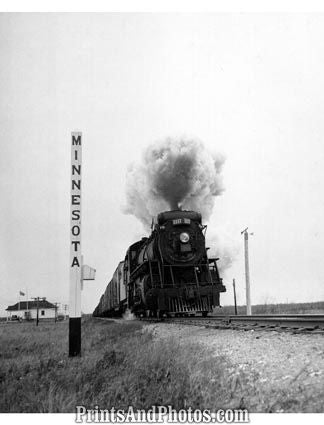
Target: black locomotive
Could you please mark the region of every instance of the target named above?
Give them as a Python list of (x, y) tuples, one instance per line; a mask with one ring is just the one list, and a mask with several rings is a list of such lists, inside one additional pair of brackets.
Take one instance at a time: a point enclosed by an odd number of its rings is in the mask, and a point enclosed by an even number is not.
[(123, 313), (127, 309), (139, 316), (188, 315), (194, 315), (198, 313), (206, 316), (215, 306), (219, 306), (219, 295), (226, 290), (219, 275), (217, 265), (217, 258), (208, 258), (205, 242), (205, 234), (207, 226), (202, 225), (201, 213), (192, 211), (174, 210), (160, 213), (149, 237), (143, 238), (129, 247), (124, 261), (120, 262), (100, 301), (93, 314), (95, 316), (110, 316)]

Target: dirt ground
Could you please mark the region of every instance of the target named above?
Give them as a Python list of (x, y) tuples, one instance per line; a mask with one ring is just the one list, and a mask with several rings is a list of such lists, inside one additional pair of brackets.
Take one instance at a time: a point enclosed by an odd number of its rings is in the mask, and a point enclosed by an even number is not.
[[(260, 331), (222, 330), (193, 326), (164, 323), (146, 325), (145, 330), (153, 333), (155, 338), (162, 339), (170, 337), (174, 337), (185, 345), (189, 342), (197, 342), (211, 349), (215, 356), (226, 355), (235, 368), (243, 370), (256, 377), (255, 382), (256, 390), (265, 394), (265, 405), (273, 404), (273, 411), (279, 412), (288, 411), (315, 412), (324, 412), (324, 335), (317, 334), (298, 334), (270, 331)], [(280, 395), (289, 395), (290, 404), (284, 406), (280, 405)], [(255, 410), (260, 412), (264, 411), (262, 405)], [(294, 403), (298, 406), (299, 411), (294, 409)]]

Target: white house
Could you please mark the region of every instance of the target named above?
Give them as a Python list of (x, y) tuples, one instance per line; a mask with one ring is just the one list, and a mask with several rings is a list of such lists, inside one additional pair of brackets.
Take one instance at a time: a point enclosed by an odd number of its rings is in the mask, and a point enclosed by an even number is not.
[[(10, 306), (6, 309), (9, 319), (15, 319), (19, 318), (24, 319), (37, 319), (37, 301), (22, 301)], [(54, 319), (56, 312), (56, 306), (46, 300), (39, 300), (38, 303), (39, 316), (39, 320), (46, 319)]]

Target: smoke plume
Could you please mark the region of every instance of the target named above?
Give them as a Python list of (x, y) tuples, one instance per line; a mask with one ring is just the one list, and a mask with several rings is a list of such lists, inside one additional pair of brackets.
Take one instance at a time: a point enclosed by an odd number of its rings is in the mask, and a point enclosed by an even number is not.
[(221, 175), (224, 157), (210, 152), (205, 148), (202, 142), (196, 139), (184, 138), (168, 138), (163, 141), (149, 146), (144, 153), (141, 162), (137, 164), (131, 164), (128, 169), (126, 180), (126, 206), (123, 212), (136, 216), (147, 229), (150, 225), (152, 217), (162, 211), (179, 208), (201, 212), (204, 221), (208, 220), (212, 212), (215, 200), (224, 190)]

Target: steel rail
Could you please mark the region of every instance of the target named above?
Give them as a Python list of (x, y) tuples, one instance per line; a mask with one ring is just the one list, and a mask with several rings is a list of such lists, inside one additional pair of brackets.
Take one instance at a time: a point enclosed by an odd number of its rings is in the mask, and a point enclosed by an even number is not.
[[(222, 329), (261, 330), (289, 331), (297, 333), (301, 332), (324, 333), (324, 315), (295, 315), (289, 314), (287, 315), (282, 314), (278, 315), (255, 315), (251, 316), (237, 315), (220, 315), (205, 317), (195, 317), (191, 316), (183, 317), (175, 317), (162, 319), (162, 321), (169, 323), (176, 323)], [(157, 322), (160, 320), (154, 319), (141, 319), (145, 320)]]

